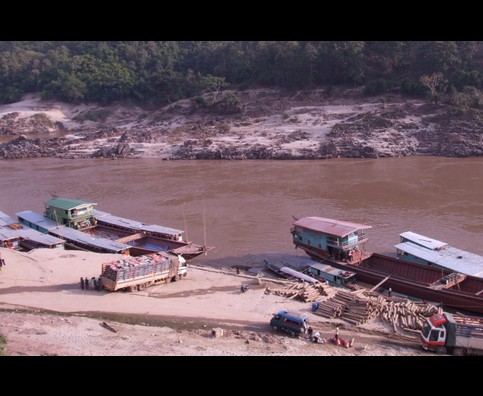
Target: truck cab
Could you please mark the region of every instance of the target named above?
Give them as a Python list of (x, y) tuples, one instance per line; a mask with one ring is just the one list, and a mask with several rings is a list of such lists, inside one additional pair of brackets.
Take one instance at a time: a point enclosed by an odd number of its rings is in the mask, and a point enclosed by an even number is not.
[(427, 319), (423, 326), (420, 336), (424, 350), (433, 350), (442, 354), (446, 353), (445, 347), (446, 335), (446, 329), (445, 324), (447, 321), (443, 314), (436, 314)]
[(452, 353), (454, 355), (479, 354), (483, 354), (483, 318), (457, 315), (455, 315), (446, 312), (436, 314), (427, 319), (420, 333), (422, 345), (425, 350), (435, 351), (438, 354)]

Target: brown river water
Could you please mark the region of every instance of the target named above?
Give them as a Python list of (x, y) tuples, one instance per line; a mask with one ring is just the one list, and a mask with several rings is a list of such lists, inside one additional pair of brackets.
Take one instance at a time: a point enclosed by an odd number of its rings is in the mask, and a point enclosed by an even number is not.
[(0, 210), (14, 217), (16, 212), (26, 210), (43, 211), (43, 202), (51, 198), (51, 194), (95, 202), (99, 210), (149, 223), (186, 230), (189, 241), (216, 247), (206, 255), (194, 259), (193, 264), (209, 264), (214, 266), (242, 264), (248, 262), (250, 257), (267, 253), (304, 254), (295, 250), (289, 233), (294, 217), (318, 216), (362, 223), (374, 227), (366, 231), (369, 239), (366, 249), (383, 253), (394, 252), (401, 232), (412, 231), (446, 242), (455, 247), (483, 255), (483, 158), (408, 157), (380, 159), (344, 159), (304, 161), (165, 161), (156, 159), (82, 160), (42, 159), (0, 161)]

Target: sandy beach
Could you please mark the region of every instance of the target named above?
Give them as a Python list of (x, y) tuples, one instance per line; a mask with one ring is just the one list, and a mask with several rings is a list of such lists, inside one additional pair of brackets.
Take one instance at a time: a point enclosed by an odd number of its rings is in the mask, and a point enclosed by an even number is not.
[[(120, 255), (73, 251), (39, 249), (25, 253), (0, 248), (0, 253), (6, 264), (0, 273), (0, 333), (7, 342), (2, 346), (3, 354), (38, 356), (50, 355), (69, 356), (185, 356), (304, 355), (339, 356), (355, 355), (370, 356), (429, 355), (420, 348), (415, 336), (414, 341), (394, 335), (392, 329), (376, 319), (356, 328), (340, 320), (322, 318), (311, 313), (311, 305), (264, 292), (270, 284), (267, 280), (259, 284), (253, 274), (245, 273), (237, 274), (233, 268), (217, 269), (189, 266), (188, 276), (181, 281), (154, 286), (137, 293), (84, 291), (80, 287), (80, 277), (99, 276), (102, 264), (120, 258)], [(340, 325), (342, 338), (355, 338), (355, 347), (348, 349), (330, 344), (312, 344), (306, 337), (290, 338), (287, 334), (274, 332), (269, 326), (271, 315), (281, 309), (309, 317), (310, 325), (325, 338), (333, 336), (336, 325)], [(223, 328), (223, 335), (215, 338), (212, 332), (214, 328)], [(240, 284), (251, 284), (247, 293), (240, 292)], [(105, 322), (116, 331), (104, 327)]]

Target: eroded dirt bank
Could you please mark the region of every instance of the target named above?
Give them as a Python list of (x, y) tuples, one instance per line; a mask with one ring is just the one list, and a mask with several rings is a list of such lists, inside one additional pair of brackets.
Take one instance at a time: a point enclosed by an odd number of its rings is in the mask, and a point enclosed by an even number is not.
[(483, 155), (483, 122), (479, 111), (472, 110), (463, 115), (453, 115), (450, 106), (431, 104), (426, 101), (409, 99), (394, 95), (382, 104), (380, 97), (365, 97), (360, 90), (342, 90), (329, 94), (323, 89), (290, 93), (269, 89), (243, 91), (226, 91), (219, 96), (217, 103), (209, 105), (211, 97), (182, 100), (161, 108), (144, 109), (134, 106), (113, 105), (104, 107), (85, 104), (75, 105), (41, 100), (34, 95), (28, 95), (20, 102), (0, 107), (0, 158), (6, 159), (40, 157), (82, 158), (155, 157), (167, 159), (319, 159), (339, 157), (356, 158), (426, 155), (463, 157)]

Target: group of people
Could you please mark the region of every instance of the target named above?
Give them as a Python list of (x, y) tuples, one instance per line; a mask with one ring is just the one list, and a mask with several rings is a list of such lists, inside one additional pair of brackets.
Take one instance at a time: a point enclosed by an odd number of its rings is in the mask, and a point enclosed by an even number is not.
[(80, 279), (81, 289), (84, 290), (92, 290), (101, 291), (102, 287), (101, 278), (95, 279), (97, 278), (93, 277), (89, 280), (88, 276), (85, 278), (81, 277)]
[(353, 338), (349, 341), (348, 341), (344, 339), (339, 336), (339, 328), (337, 325), (336, 330), (334, 337), (331, 337), (327, 340), (321, 337), (321, 335), (318, 331), (314, 333), (312, 327), (309, 327), (308, 330), (309, 339), (313, 342), (316, 343), (324, 343), (328, 341), (336, 345), (346, 347), (344, 348), (349, 348), (353, 346), (354, 342), (354, 338)]

